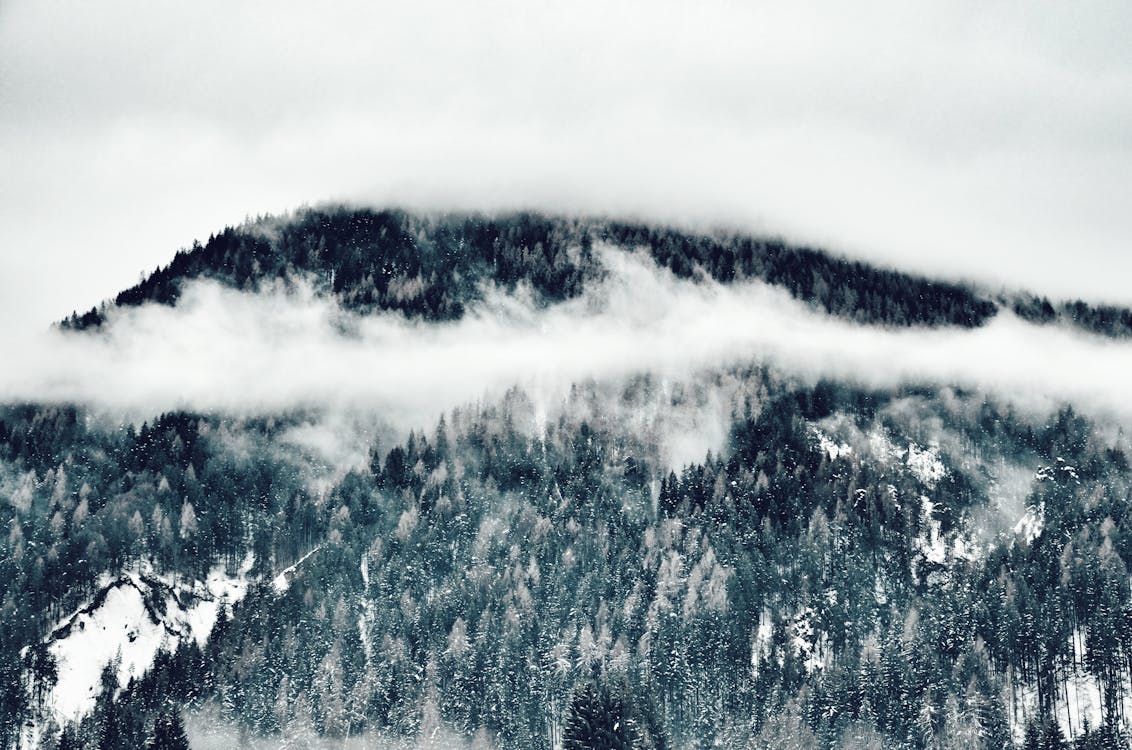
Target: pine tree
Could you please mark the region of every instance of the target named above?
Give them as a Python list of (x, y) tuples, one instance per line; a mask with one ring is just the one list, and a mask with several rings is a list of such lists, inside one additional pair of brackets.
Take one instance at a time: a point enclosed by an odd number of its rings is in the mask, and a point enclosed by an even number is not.
[(76, 735), (76, 732), (73, 726), (68, 725), (62, 732), (59, 742), (57, 746), (57, 750), (78, 750), (83, 746)]
[(155, 722), (153, 735), (147, 745), (147, 750), (189, 750), (190, 747), (179, 710), (173, 708), (159, 716)]
[(607, 689), (591, 682), (584, 684), (575, 692), (563, 735), (563, 750), (626, 750), (639, 747), (641, 743), (638, 730), (623, 702), (613, 697)]
[(1062, 750), (1068, 747), (1055, 720), (1049, 717), (1044, 717), (1032, 721), (1027, 725), (1023, 745), (1023, 750)]

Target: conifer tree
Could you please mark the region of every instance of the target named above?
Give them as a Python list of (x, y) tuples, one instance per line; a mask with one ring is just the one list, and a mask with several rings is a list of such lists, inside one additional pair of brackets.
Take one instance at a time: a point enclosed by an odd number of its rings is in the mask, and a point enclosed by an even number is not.
[(577, 689), (573, 698), (563, 735), (563, 750), (629, 750), (640, 746), (639, 732), (624, 703), (611, 695), (608, 689), (589, 681)]
[(147, 750), (189, 750), (190, 747), (179, 710), (173, 708), (161, 714), (155, 722), (153, 736), (147, 744)]

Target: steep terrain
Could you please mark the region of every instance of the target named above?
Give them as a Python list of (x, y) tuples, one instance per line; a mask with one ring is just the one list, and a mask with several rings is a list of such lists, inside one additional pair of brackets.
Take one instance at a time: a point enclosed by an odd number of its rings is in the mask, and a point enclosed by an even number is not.
[[(517, 388), (473, 404), (437, 404), (438, 420), (395, 435), (379, 415), (304, 405), (270, 414), (178, 410), (135, 423), (90, 405), (37, 403), (0, 406), (0, 705), (0, 745), (136, 748), (181, 734), (348, 745), (349, 738), (408, 746), (864, 748), (1126, 748), (1132, 708), (1131, 470), (1120, 419), (1057, 402), (1022, 402), (966, 384), (932, 381), (885, 389), (795, 372), (754, 360), (675, 376), (653, 372), (578, 381), (564, 391)], [(533, 297), (543, 307), (572, 299), (605, 273), (597, 245), (642, 249), (680, 278), (764, 279), (833, 316), (873, 326), (963, 328), (983, 325), (1007, 300), (775, 243), (622, 224), (531, 216), (442, 218), (341, 208), (231, 229), (188, 251), (104, 308), (67, 320), (68, 336), (113, 336), (116, 315), (143, 304), (176, 305), (187, 281), (204, 276), (250, 293), (266, 283), (309, 283), (350, 311), (403, 314), (431, 327), (473, 313), (489, 289)], [(1118, 337), (1121, 329), (1080, 314), (1076, 323)], [(1047, 315), (1014, 314), (1055, 323), (1069, 311)]]
[[(546, 304), (578, 295), (587, 282), (602, 272), (591, 248), (598, 242), (629, 249), (644, 248), (662, 265), (684, 279), (703, 272), (723, 282), (752, 276), (782, 287), (827, 312), (871, 324), (979, 326), (995, 313), (996, 304), (967, 288), (882, 269), (771, 240), (727, 233), (696, 234), (667, 228), (596, 219), (570, 219), (539, 214), (481, 215), (417, 215), (400, 211), (338, 208), (304, 211), (289, 220), (264, 219), (239, 228), (230, 228), (185, 252), (134, 287), (119, 293), (112, 304), (127, 307), (149, 301), (174, 304), (184, 280), (202, 277), (218, 279), (237, 288), (253, 288), (262, 281), (310, 274), (351, 310), (391, 309), (432, 320), (459, 318), (484, 281), (509, 287), (525, 281)], [(63, 325), (80, 329), (100, 324), (104, 312), (95, 308), (81, 316), (73, 314)]]
[(387, 309), (430, 320), (458, 319), (486, 281), (509, 287), (521, 282), (531, 285), (545, 304), (575, 296), (602, 271), (591, 250), (596, 242), (628, 249), (643, 248), (659, 263), (685, 279), (704, 273), (724, 283), (743, 278), (759, 278), (828, 313), (866, 324), (900, 326), (980, 326), (1004, 307), (1033, 323), (1063, 322), (1108, 337), (1132, 336), (1132, 310), (1115, 306), (1093, 306), (1080, 300), (1057, 303), (1022, 291), (992, 295), (966, 285), (929, 279), (865, 264), (771, 238), (760, 238), (728, 231), (700, 232), (606, 219), (582, 219), (527, 213), (495, 215), (459, 214), (415, 214), (403, 211), (339, 207), (304, 210), (284, 219), (268, 217), (220, 233), (177, 253), (173, 260), (102, 306), (62, 320), (64, 328), (83, 329), (100, 325), (108, 309), (151, 302), (174, 304), (186, 279), (212, 278), (241, 289), (299, 275), (315, 278), (348, 309), (364, 311)]

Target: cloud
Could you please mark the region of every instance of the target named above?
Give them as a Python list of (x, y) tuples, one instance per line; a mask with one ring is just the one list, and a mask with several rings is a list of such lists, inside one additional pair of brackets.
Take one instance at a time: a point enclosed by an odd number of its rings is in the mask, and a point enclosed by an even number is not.
[(299, 3), (50, 3), (15, 0), (0, 7), (0, 149), (6, 178), (0, 185), (0, 306), (9, 327), (35, 328), (114, 293), (191, 241), (247, 216), (335, 198), (448, 208), (533, 207), (641, 215), (667, 221), (726, 222), (914, 269), (1026, 286), (1057, 295), (1132, 302), (1123, 279), (1132, 274), (1126, 239), (1131, 233), (1132, 149), (1124, 124), (1132, 118), (1132, 10), (1118, 2), (995, 4), (937, 0), (912, 6), (895, 0), (772, 2), (492, 2)]
[[(544, 401), (539, 409), (557, 409), (574, 381), (617, 382), (647, 372), (661, 385), (693, 382), (707, 371), (764, 362), (807, 379), (830, 377), (876, 386), (931, 382), (977, 387), (1028, 409), (1047, 409), (1065, 400), (1127, 420), (1132, 417), (1126, 373), (1132, 370), (1132, 343), (1107, 340), (1061, 328), (1033, 326), (1004, 313), (980, 329), (908, 330), (858, 326), (818, 313), (779, 290), (754, 281), (728, 285), (677, 279), (642, 254), (601, 248), (608, 276), (578, 299), (541, 309), (526, 295), (491, 290), (461, 321), (429, 324), (386, 313), (366, 317), (350, 314), (304, 285), (245, 294), (204, 280), (189, 284), (177, 308), (154, 305), (118, 310), (100, 335), (52, 332), (7, 343), (8, 363), (0, 373), (0, 401), (70, 401), (137, 414), (180, 408), (247, 414), (303, 409), (376, 413), (399, 429), (430, 427), (442, 412), (481, 399), (496, 399), (516, 383)], [(690, 446), (669, 441), (668, 457), (674, 464), (720, 442), (731, 399), (694, 394), (688, 413), (659, 420), (653, 427), (675, 433), (684, 425), (700, 433)], [(293, 432), (290, 444), (329, 464), (356, 463), (317, 429)]]

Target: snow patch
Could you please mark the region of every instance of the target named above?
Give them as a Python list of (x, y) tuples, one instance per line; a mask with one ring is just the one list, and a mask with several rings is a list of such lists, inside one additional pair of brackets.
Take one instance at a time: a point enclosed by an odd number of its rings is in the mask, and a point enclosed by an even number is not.
[(946, 466), (940, 457), (938, 444), (934, 443), (926, 447), (910, 441), (905, 448), (899, 447), (882, 427), (876, 425), (866, 435), (869, 452), (877, 459), (887, 465), (903, 464), (911, 474), (925, 486), (932, 490), (948, 473)]
[(940, 564), (946, 563), (947, 557), (947, 546), (941, 533), (941, 522), (935, 518), (935, 503), (926, 496), (921, 496), (921, 526), (926, 528), (929, 535), (925, 538), (922, 534), (913, 540), (913, 544), (929, 562)]
[[(927, 574), (926, 582), (931, 586), (946, 583), (952, 576), (946, 567), (949, 561), (969, 561), (977, 559), (983, 551), (974, 539), (970, 538), (957, 529), (948, 534), (943, 533), (941, 520), (938, 515), (944, 510), (927, 496), (921, 496), (920, 526), (921, 532), (912, 542), (912, 548), (922, 556), (923, 561), (932, 565)], [(919, 572), (914, 567), (913, 574), (914, 580), (919, 581)]]
[(752, 673), (757, 678), (761, 665), (769, 661), (772, 653), (773, 622), (771, 613), (764, 609), (760, 614), (759, 623), (752, 637), (751, 663)]
[(975, 560), (981, 557), (979, 546), (972, 539), (968, 539), (958, 534), (952, 544), (952, 556), (957, 559), (961, 560), (970, 561)]
[(321, 544), (308, 552), (297, 561), (283, 570), (272, 579), (272, 587), (277, 594), (282, 594), (287, 591), (298, 567), (310, 557), (321, 549)]
[(808, 674), (824, 669), (829, 663), (831, 651), (828, 635), (823, 631), (815, 629), (814, 620), (817, 614), (813, 607), (806, 607), (796, 615), (791, 626), (790, 641), (796, 656), (803, 659), (803, 667)]
[(362, 554), (359, 568), (363, 583), (363, 590), (360, 597), (361, 611), (358, 621), (358, 629), (367, 665), (372, 658), (372, 647), (369, 630), (375, 618), (372, 601), (368, 593), (370, 580), (369, 571), (369, 552)]
[(851, 456), (853, 452), (852, 448), (848, 444), (841, 442), (837, 442), (828, 435), (816, 427), (811, 426), (811, 430), (817, 440), (817, 450), (828, 455), (831, 461), (844, 457)]
[[(1104, 707), (1100, 679), (1086, 668), (1086, 630), (1078, 628), (1070, 636), (1072, 659), (1059, 669), (1058, 684), (1052, 712), (1064, 736), (1071, 741), (1082, 736), (1087, 728), (1093, 731), (1104, 724)], [(1013, 737), (1020, 743), (1024, 736), (1027, 723), (1038, 715), (1038, 692), (1035, 684), (1014, 682), (1009, 688), (1007, 696), (1008, 717)], [(1117, 708), (1118, 724), (1125, 729), (1129, 726), (1127, 717), (1132, 716), (1132, 682), (1127, 675), (1121, 680), (1119, 704)]]
[(905, 451), (897, 447), (892, 441), (885, 430), (879, 426), (874, 426), (866, 435), (869, 449), (873, 456), (886, 464), (890, 464), (902, 461)]
[(1022, 538), (1027, 545), (1032, 544), (1043, 531), (1044, 525), (1045, 504), (1043, 500), (1037, 507), (1029, 507), (1024, 514), (1013, 527), (1013, 533)]
[(156, 574), (148, 564), (135, 571), (127, 571), (108, 581), (91, 601), (54, 627), (44, 641), (57, 663), (58, 682), (45, 696), (41, 711), (52, 716), (58, 726), (83, 718), (92, 710), (101, 688), (100, 678), (104, 668), (113, 664), (119, 689), (145, 674), (161, 651), (174, 651), (185, 639), (192, 638), (202, 647), (207, 641), (222, 605), (232, 606), (246, 595), (248, 585), (247, 574), (253, 562), (250, 556), (235, 575), (227, 574), (223, 566), (214, 567), (205, 581), (185, 581), (173, 576)]
[(909, 443), (906, 455), (906, 464), (909, 470), (921, 483), (930, 488), (934, 488), (938, 482), (946, 476), (947, 470), (938, 454), (938, 447), (932, 447), (922, 448), (914, 443)]

